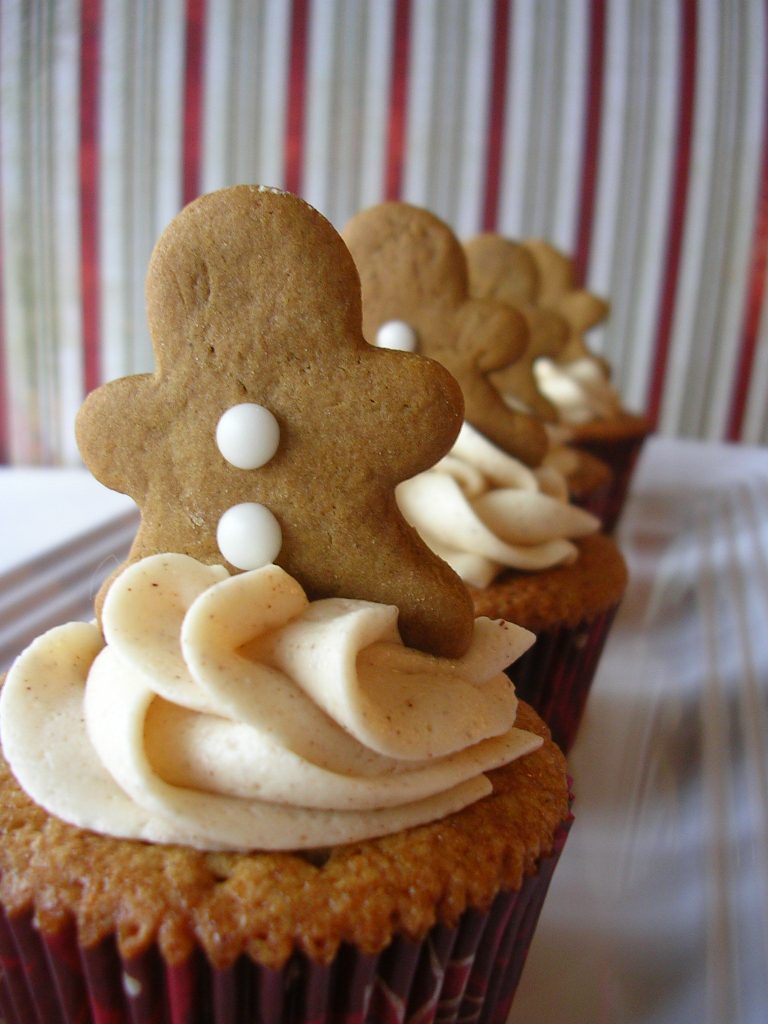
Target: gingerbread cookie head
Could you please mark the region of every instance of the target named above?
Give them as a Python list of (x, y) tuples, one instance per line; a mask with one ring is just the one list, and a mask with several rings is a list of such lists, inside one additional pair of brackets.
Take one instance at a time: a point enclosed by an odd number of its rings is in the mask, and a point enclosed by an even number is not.
[(401, 636), (407, 644), (438, 655), (459, 656), (469, 646), (473, 625), (472, 605), (458, 577), (426, 548), (398, 511), (393, 491), (398, 483), (429, 467), (449, 449), (462, 423), (462, 398), (457, 384), (443, 368), (428, 360), (370, 346), (362, 336), (359, 280), (352, 259), (338, 234), (320, 214), (295, 196), (266, 188), (239, 186), (201, 197), (184, 209), (161, 236), (152, 256), (147, 281), (147, 308), (157, 367), (155, 373), (123, 378), (99, 388), (86, 399), (77, 421), (78, 443), (87, 466), (105, 485), (133, 496), (141, 510), (141, 522), (129, 560), (161, 552), (183, 552), (206, 564), (226, 564), (230, 571), (247, 570), (274, 561), (300, 582), (310, 598), (341, 596), (398, 605)]
[(586, 332), (606, 319), (610, 310), (609, 303), (592, 292), (576, 287), (573, 260), (547, 242), (529, 239), (520, 244), (529, 252), (536, 264), (539, 284), (535, 303), (541, 308), (551, 310), (563, 317), (569, 327), (568, 341), (558, 359), (563, 362), (569, 362), (585, 357), (596, 359), (606, 372), (610, 373), (608, 364), (590, 350), (584, 338)]
[(471, 294), (496, 300), (518, 308), (535, 304), (540, 285), (538, 268), (530, 252), (521, 245), (494, 233), (489, 232), (476, 236), (463, 244), (467, 263)]
[(533, 368), (535, 361), (541, 357), (557, 358), (568, 342), (569, 328), (563, 317), (553, 310), (539, 307), (535, 304), (540, 285), (537, 265), (531, 253), (523, 246), (494, 233), (484, 233), (466, 242), (464, 246), (469, 276), (470, 292), (473, 296), (505, 303), (517, 309), (525, 319), (529, 340), (525, 352), (517, 361), (492, 374), (492, 382), (504, 397), (548, 421), (557, 422), (558, 416), (556, 408), (539, 390)]
[(466, 419), (494, 443), (530, 465), (539, 465), (548, 444), (542, 426), (528, 415), (508, 407), (492, 383), (489, 375), (521, 357), (527, 343), (525, 323), (520, 313), (505, 304), (470, 297), (466, 261), (460, 243), (448, 226), (428, 211), (403, 203), (385, 203), (357, 214), (342, 232), (360, 273), (363, 297), (363, 330), (372, 345), (405, 344), (445, 365), (459, 382), (464, 395)]

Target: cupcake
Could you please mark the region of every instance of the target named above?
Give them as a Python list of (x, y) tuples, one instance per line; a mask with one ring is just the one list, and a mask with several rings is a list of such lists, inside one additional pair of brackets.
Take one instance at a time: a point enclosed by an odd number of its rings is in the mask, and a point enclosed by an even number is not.
[(518, 359), (490, 375), (491, 380), (508, 405), (527, 412), (545, 423), (551, 444), (543, 461), (565, 476), (572, 502), (592, 512), (603, 521), (608, 514), (613, 475), (608, 466), (590, 453), (568, 445), (569, 431), (561, 426), (558, 408), (542, 391), (536, 378), (536, 366), (542, 360), (556, 360), (569, 343), (570, 325), (556, 309), (537, 306), (536, 301), (540, 286), (538, 266), (531, 252), (525, 246), (488, 232), (464, 243), (470, 293), (473, 297), (505, 303), (524, 316), (527, 329), (527, 345)]
[[(575, 736), (602, 647), (627, 579), (622, 555), (608, 537), (598, 536), (599, 519), (568, 501), (567, 486), (555, 467), (544, 464), (550, 445), (542, 422), (523, 409), (504, 402), (491, 379), (526, 350), (526, 325), (522, 314), (509, 304), (469, 296), (466, 261), (461, 245), (447, 226), (427, 211), (401, 203), (387, 203), (359, 213), (342, 232), (361, 274), (364, 334), (373, 345), (406, 347), (442, 362), (457, 378), (465, 398), (465, 423), (447, 457), (397, 488), (397, 499), (406, 518), (435, 552), (452, 566), (471, 589), (475, 605), (498, 603), (497, 618), (505, 618), (512, 601), (499, 588), (519, 593), (538, 629), (535, 650), (547, 650), (546, 667), (530, 651), (514, 665), (517, 692), (544, 717), (557, 742), (567, 751)], [(551, 571), (562, 588), (573, 578), (572, 599), (586, 598), (574, 617), (574, 607), (557, 609), (549, 597)], [(600, 558), (581, 558), (584, 549), (600, 551)], [(595, 576), (592, 587), (584, 586), (584, 575)]]
[(428, 544), (458, 572), (470, 589), (476, 613), (521, 624), (536, 634), (536, 643), (510, 668), (518, 694), (535, 708), (548, 725), (556, 742), (567, 753), (577, 734), (603, 647), (627, 584), (626, 564), (616, 544), (605, 534), (597, 531), (597, 520), (584, 510), (568, 502), (564, 487), (558, 492), (547, 485), (557, 477), (543, 467), (534, 472), (511, 459), (465, 423), (451, 453), (429, 470), (397, 487), (400, 509)]
[(127, 562), (107, 582), (95, 602), (96, 619), (56, 626), (19, 655), (0, 690), (0, 951), (0, 1012), (7, 1024), (204, 1024), (459, 1019), (505, 1020), (544, 896), (571, 822), (565, 761), (536, 713), (517, 698), (505, 669), (529, 648), (533, 635), (512, 623), (475, 616), (465, 585), (405, 522), (395, 502), (395, 486), (446, 454), (461, 424), (462, 396), (451, 376), (430, 360), (367, 346), (361, 334), (359, 285), (350, 255), (332, 227), (305, 202), (273, 189), (240, 186), (196, 199), (166, 230), (154, 250), (146, 287), (157, 370), (104, 385), (88, 397), (78, 418), (77, 437), (85, 462), (97, 478), (137, 500), (142, 519)]
[(559, 312), (570, 326), (568, 342), (556, 359), (540, 359), (534, 367), (539, 388), (558, 409), (560, 420), (568, 432), (569, 443), (607, 463), (613, 474), (612, 489), (604, 521), (606, 530), (613, 530), (621, 513), (642, 446), (652, 427), (649, 417), (624, 410), (618, 393), (611, 383), (609, 363), (589, 350), (584, 335), (607, 317), (610, 308), (604, 300), (590, 292), (575, 286), (572, 260), (547, 243), (539, 240), (530, 240), (523, 243), (535, 259), (539, 272), (538, 307)]

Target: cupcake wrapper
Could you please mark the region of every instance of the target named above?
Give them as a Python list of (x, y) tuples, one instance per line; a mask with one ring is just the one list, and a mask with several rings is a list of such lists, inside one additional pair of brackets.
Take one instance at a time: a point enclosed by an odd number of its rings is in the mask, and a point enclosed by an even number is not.
[(199, 949), (182, 966), (167, 966), (155, 946), (134, 960), (121, 958), (113, 936), (88, 951), (79, 948), (74, 927), (68, 927), (53, 936), (42, 934), (34, 926), (31, 914), (0, 916), (0, 1007), (4, 1024), (362, 1024), (504, 1024), (550, 881), (570, 829), (570, 819), (557, 829), (552, 853), (540, 859), (537, 873), (526, 878), (519, 892), (500, 892), (487, 912), (467, 909), (454, 929), (437, 924), (420, 943), (398, 936), (379, 956), (369, 956), (345, 944), (330, 965), (320, 965), (297, 953), (277, 972), (260, 966), (243, 956), (228, 970), (214, 969)]
[(570, 494), (571, 503), (589, 512), (599, 519), (602, 525), (603, 532), (608, 532), (605, 526), (606, 519), (613, 516), (614, 497), (613, 492), (613, 481), (610, 480), (588, 492), (581, 494)]
[(576, 736), (586, 704), (589, 692), (609, 632), (618, 607), (618, 603), (588, 622), (573, 628), (565, 627), (539, 632), (532, 647), (508, 668), (508, 673), (514, 684), (517, 695), (532, 706), (549, 727), (553, 738), (564, 753), (568, 752)]
[(614, 476), (608, 487), (606, 495), (597, 496), (602, 508), (594, 513), (601, 518), (604, 533), (612, 533), (615, 529), (624, 506), (634, 470), (645, 440), (646, 434), (622, 439), (601, 441), (573, 440), (573, 446), (593, 455), (609, 466)]

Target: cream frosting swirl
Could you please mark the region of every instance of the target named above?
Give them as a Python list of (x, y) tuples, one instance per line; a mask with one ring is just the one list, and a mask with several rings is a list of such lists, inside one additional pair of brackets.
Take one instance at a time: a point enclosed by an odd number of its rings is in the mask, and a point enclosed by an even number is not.
[(399, 485), (395, 494), (402, 513), (437, 555), (447, 561), (467, 583), (482, 588), (492, 581), (503, 567), (535, 572), (574, 561), (579, 551), (572, 541), (596, 532), (601, 524), (594, 515), (568, 503), (567, 487), (561, 474), (551, 465), (531, 470), (498, 448), (465, 422), (451, 452), (431, 469)]
[(22, 653), (10, 671), (0, 697), (0, 729), (5, 756), (26, 794), (54, 815), (78, 826), (121, 837), (183, 844), (207, 850), (293, 849), (314, 848), (367, 838), (439, 818), (476, 800), (492, 789), (485, 772), (538, 748), (540, 738), (514, 727), (516, 704), (513, 686), (503, 670), (530, 646), (534, 636), (517, 625), (476, 619), (473, 645), (460, 660), (441, 659), (404, 647), (397, 631), (397, 608), (344, 598), (310, 602), (297, 582), (275, 565), (235, 575), (177, 553), (147, 557), (126, 569), (110, 587), (102, 612), (103, 637), (94, 623), (71, 623), (44, 634)]
[(556, 407), (561, 418), (565, 423), (576, 425), (596, 420), (610, 419), (620, 413), (621, 405), (618, 393), (609, 380), (604, 368), (598, 360), (585, 356), (569, 362), (557, 362), (548, 358), (537, 359), (533, 366), (534, 373), (539, 390)]

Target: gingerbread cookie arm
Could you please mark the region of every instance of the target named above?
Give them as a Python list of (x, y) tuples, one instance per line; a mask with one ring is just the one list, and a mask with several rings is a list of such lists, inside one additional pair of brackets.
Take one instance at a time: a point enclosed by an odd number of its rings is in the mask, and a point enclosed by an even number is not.
[[(476, 299), (465, 302), (456, 312), (458, 342), (457, 349), (464, 363), (456, 368), (461, 371), (467, 421), (498, 446), (530, 465), (539, 465), (546, 454), (548, 441), (544, 427), (527, 413), (510, 408), (492, 382), (492, 373), (519, 362), (528, 346), (528, 334), (524, 316), (512, 307), (489, 301)], [(466, 373), (468, 359), (475, 365), (476, 373)]]
[[(84, 461), (94, 477), (107, 487), (132, 496), (137, 502), (142, 499), (148, 486), (147, 461), (143, 457), (146, 442), (144, 434), (146, 396), (152, 387), (153, 376), (147, 374), (129, 378), (123, 378), (107, 383), (88, 395), (79, 410), (75, 422), (75, 433), (78, 446)], [(114, 411), (117, 407), (122, 411), (116, 420)]]
[(574, 290), (561, 297), (557, 310), (568, 323), (571, 329), (568, 341), (559, 357), (561, 362), (570, 362), (586, 357), (596, 361), (608, 379), (612, 376), (609, 363), (590, 349), (584, 337), (586, 332), (606, 319), (610, 311), (610, 305), (597, 295), (585, 290)]
[(529, 341), (525, 354), (517, 361), (491, 375), (492, 382), (502, 395), (520, 402), (540, 418), (548, 422), (557, 422), (559, 417), (556, 408), (539, 390), (533, 368), (537, 359), (544, 357), (557, 358), (563, 350), (568, 340), (568, 326), (564, 319), (552, 311), (539, 309), (530, 305), (519, 307), (527, 325)]
[(526, 360), (509, 366), (503, 370), (491, 375), (492, 382), (497, 391), (510, 399), (520, 403), (522, 407), (534, 414), (543, 421), (553, 423), (557, 422), (559, 417), (555, 406), (539, 391), (532, 369), (532, 364)]

